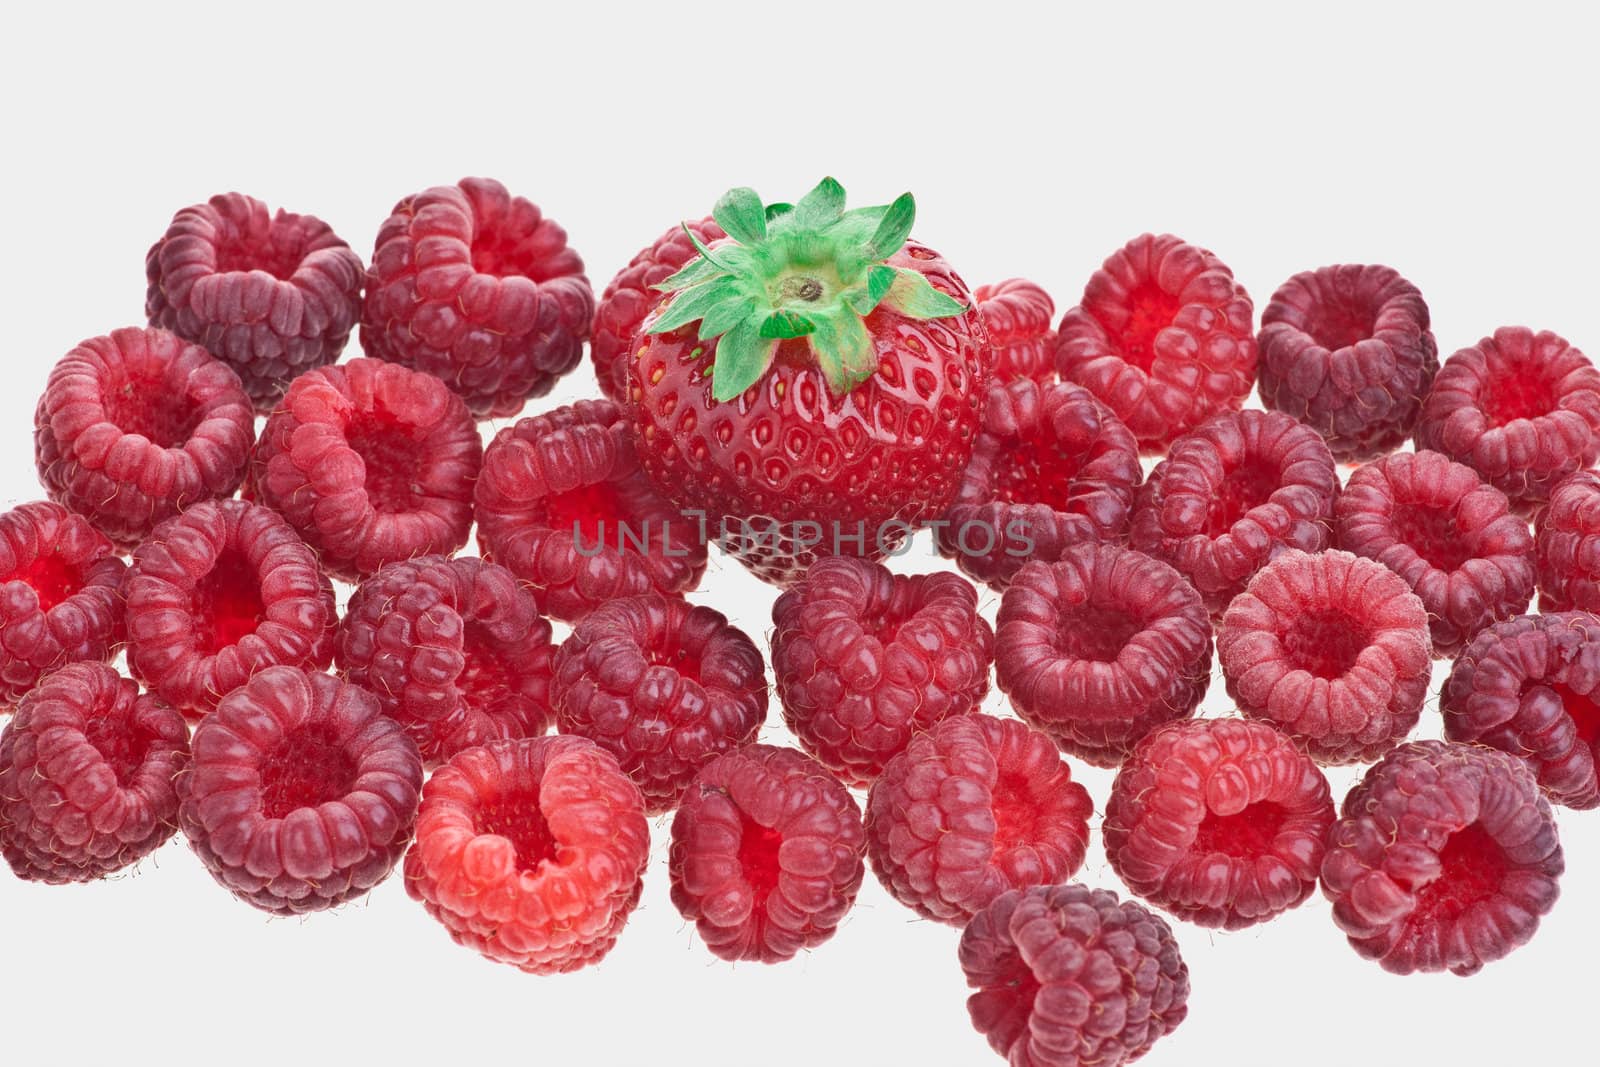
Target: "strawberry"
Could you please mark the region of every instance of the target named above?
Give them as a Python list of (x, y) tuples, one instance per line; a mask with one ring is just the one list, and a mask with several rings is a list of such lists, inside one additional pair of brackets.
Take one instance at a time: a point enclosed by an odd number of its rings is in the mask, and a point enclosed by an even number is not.
[(753, 189), (736, 188), (718, 200), (712, 216), (729, 236), (708, 246), (685, 227), (700, 256), (656, 287), (670, 296), (644, 320), (637, 355), (627, 368), (635, 444), (644, 470), (675, 505), (700, 517), (705, 533), (766, 581), (792, 585), (817, 556), (836, 554), (876, 559), (895, 551), (918, 525), (943, 513), (972, 451), (993, 357), (967, 287), (937, 253), (908, 239), (916, 210), (909, 192), (886, 206), (845, 210), (843, 187), (828, 177), (797, 203), (764, 205)]

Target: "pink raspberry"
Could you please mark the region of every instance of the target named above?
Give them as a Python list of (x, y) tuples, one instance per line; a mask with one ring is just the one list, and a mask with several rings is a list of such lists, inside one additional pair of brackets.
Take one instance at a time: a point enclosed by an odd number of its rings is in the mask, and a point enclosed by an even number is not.
[(1021, 378), (1047, 382), (1055, 377), (1054, 354), (1056, 335), (1052, 325), (1056, 306), (1046, 291), (1031, 281), (1013, 278), (991, 285), (981, 285), (972, 294), (995, 353), (994, 382), (998, 384)]
[(1561, 481), (1553, 490), (1548, 505), (1536, 515), (1535, 559), (1540, 610), (1548, 612), (1575, 609), (1600, 612), (1600, 474), (1582, 470)]

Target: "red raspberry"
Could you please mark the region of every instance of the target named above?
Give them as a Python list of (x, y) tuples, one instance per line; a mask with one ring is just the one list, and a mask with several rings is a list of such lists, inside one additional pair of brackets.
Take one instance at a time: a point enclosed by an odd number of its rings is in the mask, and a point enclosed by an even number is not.
[(129, 664), (133, 674), (154, 692), (192, 716), (202, 714), (260, 670), (279, 664), (320, 669), (331, 663), (337, 617), (331, 584), (319, 567), (315, 555), (280, 516), (264, 507), (238, 500), (201, 503), (164, 523), (135, 551), (125, 584)]
[(1538, 513), (1535, 523), (1535, 558), (1540, 610), (1545, 611), (1563, 611), (1576, 608), (1586, 611), (1600, 611), (1600, 475), (1589, 470), (1571, 475), (1556, 485), (1551, 494), (1549, 504)]
[(1328, 548), (1339, 483), (1333, 458), (1321, 435), (1283, 414), (1250, 410), (1221, 415), (1175, 442), (1167, 458), (1156, 466), (1140, 491), (1131, 522), (1130, 545), (1172, 564), (1194, 584), (1214, 616), (1220, 616), (1253, 574), (1277, 553), (1291, 547), (1310, 552)]
[(928, 919), (961, 925), (1007, 890), (1066, 881), (1081, 865), (1086, 853), (1091, 800), (1047, 737), (1017, 721), (976, 714), (948, 718), (928, 732), (915, 735), (905, 750), (889, 761), (870, 791), (866, 817), (868, 853), (875, 873), (892, 896)]
[(865, 840), (860, 807), (850, 793), (817, 762), (792, 749), (751, 744), (718, 757), (701, 769), (674, 818), (669, 862), (673, 903), (686, 920), (694, 921), (709, 950), (721, 959), (779, 963), (830, 939), (853, 904), (863, 879)]
[(1028, 563), (1004, 594), (996, 623), (997, 682), (1021, 717), (1052, 736), (1063, 749), (1097, 766), (1116, 766), (1139, 739), (1157, 725), (1192, 715), (1210, 683), (1211, 622), (1199, 595), (1173, 568), (1136, 551), (1105, 545), (1085, 545), (1070, 549), (1058, 563)]
[(648, 810), (655, 815), (675, 807), (699, 769), (717, 755), (753, 740), (766, 715), (768, 697), (763, 659), (757, 646), (718, 611), (657, 594), (613, 601), (584, 617), (557, 651), (551, 690), (559, 732), (585, 736), (612, 754), (642, 790)]
[(609, 754), (579, 737), (557, 736), (500, 741), (458, 753), (428, 780), (417, 822), (416, 840), (405, 860), (406, 890), (464, 946), (537, 975), (569, 971), (597, 962), (609, 951), (638, 901), (649, 853), (649, 832), (639, 792)]
[(1523, 758), (1552, 802), (1576, 809), (1600, 807), (1600, 618), (1584, 611), (1514, 617), (1479, 632), (1456, 661), (1440, 695), (1446, 735), (1451, 740), (1485, 744)]
[(181, 715), (101, 663), (73, 663), (53, 672), (24, 698), (0, 736), (0, 852), (19, 878), (56, 884), (90, 881), (125, 868), (157, 849), (174, 833), (178, 802), (173, 780), (189, 755), (188, 731)]
[(547, 395), (558, 379), (578, 365), (594, 314), (594, 298), (579, 255), (567, 245), (565, 231), (533, 205), (490, 178), (466, 178), (457, 185), (434, 187), (400, 201), (379, 231), (362, 306), (360, 340), (367, 355), (396, 362), (441, 378), (460, 394), (478, 418), (513, 416), (527, 399)]
[(12, 706), (48, 672), (69, 662), (110, 660), (123, 642), (121, 587), (125, 565), (113, 553), (112, 544), (81, 517), (52, 502), (26, 503), (0, 515), (0, 709)]
[(653, 592), (678, 595), (696, 587), (707, 565), (707, 548), (695, 525), (662, 497), (641, 470), (619, 408), (608, 401), (581, 401), (502, 428), (488, 447), (475, 493), (481, 554), (508, 568), (531, 586), (542, 612), (572, 622), (603, 604), (622, 597)]
[(1593, 465), (1600, 456), (1600, 375), (1584, 354), (1555, 334), (1505, 326), (1475, 346), (1458, 351), (1446, 361), (1424, 403), (1416, 429), (1417, 448), (1436, 450), (1475, 469), (1486, 481), (1505, 492), (1517, 509), (1528, 509), (1545, 501), (1552, 487), (1566, 475)]
[(973, 297), (995, 353), (993, 381), (998, 384), (1021, 378), (1047, 382), (1055, 377), (1054, 354), (1056, 335), (1052, 326), (1056, 306), (1046, 291), (1031, 281), (1015, 277), (992, 285), (980, 285), (974, 292)]
[(179, 781), (181, 827), (192, 848), (220, 885), (255, 907), (281, 915), (325, 910), (364, 894), (387, 877), (407, 849), (422, 787), (423, 767), (415, 746), (396, 724), (384, 717), (373, 693), (326, 675), (289, 667), (269, 667), (226, 696), (194, 731), (192, 764)]
[(973, 993), (967, 1001), (972, 1024), (1013, 1067), (1120, 1067), (1137, 1059), (1186, 1019), (1189, 975), (1173, 933), (1163, 920), (1134, 901), (1121, 902), (1113, 892), (1080, 885), (1062, 885), (1007, 892), (978, 914), (963, 932), (958, 955)]
[(589, 352), (602, 395), (621, 404), (628, 397), (628, 364), (633, 357), (634, 343), (643, 320), (666, 296), (653, 288), (699, 256), (684, 227), (706, 246), (727, 236), (723, 229), (710, 217), (673, 226), (650, 245), (638, 252), (607, 286), (596, 307)]
[(1291, 550), (1279, 556), (1252, 579), (1245, 592), (1233, 600), (1217, 631), (1217, 652), (1228, 690), (1243, 714), (1271, 722), (1301, 745), (1314, 759), (1324, 763), (1370, 762), (1402, 740), (1417, 723), (1432, 675), (1428, 612), (1403, 579), (1378, 563), (1337, 550), (1311, 554)]
[(1518, 614), (1527, 607), (1535, 586), (1532, 539), (1526, 523), (1511, 513), (1504, 494), (1483, 482), (1473, 470), (1434, 452), (1396, 453), (1356, 469), (1335, 506), (1336, 542), (1343, 549), (1380, 562), (1404, 579), (1419, 596), (1429, 616), (1434, 656), (1453, 656), (1476, 632), (1495, 621)]
[(34, 416), (37, 471), (50, 498), (81, 514), (122, 549), (134, 546), (159, 522), (198, 501), (231, 496), (241, 482), (255, 432), (250, 401), (233, 372), (202, 349), (163, 330), (128, 328), (82, 342), (55, 365)]
[(958, 492), (938, 531), (939, 551), (974, 578), (1002, 588), (1027, 559), (1056, 560), (1070, 546), (1087, 541), (1123, 541), (1141, 474), (1137, 444), (1126, 428), (1087, 390), (1069, 383), (1040, 384), (1024, 379), (993, 387), (987, 395), (984, 418)]
[(478, 559), (429, 556), (388, 565), (356, 588), (338, 630), (337, 663), (347, 679), (376, 693), (385, 712), (408, 730), (429, 765), (446, 760), (458, 752), (496, 739), (543, 735), (552, 720), (549, 691), (554, 650), (551, 625), (540, 616), (530, 595), (507, 570)]
[(1137, 237), (1107, 259), (1087, 284), (1081, 303), (1067, 312), (1059, 327), (1055, 361), (1062, 376), (1091, 390), (1128, 426), (1147, 453), (1159, 453), (1175, 439), (1221, 411), (1238, 410), (1256, 378), (1257, 355), (1250, 298), (1219, 258), (1172, 235)]
[(273, 215), (265, 203), (242, 194), (230, 192), (177, 212), (164, 236), (153, 245), (146, 258), (148, 321), (204, 347), (238, 373), (258, 412), (269, 412), (295, 376), (338, 359), (359, 316), (363, 266), (361, 258), (320, 219), (279, 210)]
[(977, 590), (958, 576), (949, 572), (912, 576), (895, 575), (882, 565), (852, 557), (825, 557), (812, 564), (803, 580), (782, 595), (773, 606), (772, 662), (786, 724), (810, 753), (850, 785), (866, 787), (880, 774), (886, 761), (903, 750), (912, 736), (951, 716), (975, 711), (988, 691), (994, 644), (992, 627), (977, 613)]
[(1172, 724), (1145, 737), (1115, 777), (1103, 827), (1107, 856), (1114, 870), (1135, 894), (1179, 917), (1203, 926), (1238, 929), (1269, 920), (1302, 903), (1315, 891), (1326, 831), (1336, 818), (1328, 783), (1318, 766), (1287, 737), (1265, 724), (1236, 719), (1209, 719)]
[(1270, 410), (1287, 413), (1322, 433), (1336, 459), (1346, 462), (1363, 461), (1394, 451), (1409, 437), (1438, 366), (1437, 346), (1430, 327), (1429, 312), (1419, 290), (1390, 267), (1374, 265), (1341, 265), (1295, 274), (1274, 293), (1261, 318), (1259, 386), (1263, 404)]
[(342, 580), (357, 581), (389, 562), (456, 550), (466, 543), (473, 516), (472, 493), (484, 450), (475, 423), (461, 400), (436, 378), (379, 360), (356, 359), (298, 377), (266, 424), (253, 452), (246, 493), (281, 513), (318, 552), (325, 569)]
[(1321, 874), (1324, 893), (1333, 902), (1333, 917), (1358, 953), (1396, 974), (1446, 970), (1466, 976), (1527, 942), (1556, 900), (1564, 859), (1551, 810), (1527, 767), (1515, 757), (1481, 746), (1430, 740), (1399, 746), (1374, 765), (1345, 799), (1340, 820), (1330, 829)]

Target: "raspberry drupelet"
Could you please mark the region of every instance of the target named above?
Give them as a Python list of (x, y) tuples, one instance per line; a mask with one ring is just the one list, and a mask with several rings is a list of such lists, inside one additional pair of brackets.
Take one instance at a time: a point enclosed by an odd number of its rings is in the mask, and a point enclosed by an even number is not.
[(1209, 685), (1212, 642), (1211, 622), (1199, 595), (1173, 568), (1135, 551), (1107, 545), (1085, 545), (1069, 550), (1058, 563), (1028, 563), (1005, 593), (997, 616), (996, 649), (997, 681), (1022, 719), (1051, 735), (1062, 748), (1096, 766), (1115, 766), (1144, 734), (1162, 723), (1191, 716)]
[(127, 328), (82, 342), (55, 365), (36, 410), (34, 439), (37, 470), (50, 499), (80, 514), (121, 549), (132, 548), (162, 520), (199, 501), (230, 496), (240, 486), (255, 433), (251, 404), (235, 373), (200, 347), (164, 330)]
[(0, 852), (19, 878), (55, 884), (92, 881), (133, 864), (168, 840), (175, 830), (178, 800), (173, 781), (190, 754), (188, 729), (181, 715), (102, 663), (71, 663), (45, 677), (22, 701), (0, 735)]
[(315, 550), (330, 574), (353, 583), (387, 563), (433, 553), (450, 553), (466, 543), (473, 516), (472, 493), (484, 450), (474, 422), (464, 403), (439, 380), (395, 364), (369, 359), (357, 359), (301, 375), (268, 420), (252, 454), (245, 494), (280, 512)]
[(1546, 507), (1540, 510), (1535, 521), (1535, 562), (1540, 610), (1545, 611), (1600, 611), (1600, 474), (1582, 470), (1557, 484)]
[(1063, 882), (1081, 867), (1086, 853), (1091, 800), (1047, 736), (1017, 721), (976, 714), (946, 719), (928, 732), (915, 735), (905, 750), (890, 760), (870, 790), (866, 817), (868, 853), (875, 874), (893, 897), (926, 918), (959, 926), (1007, 890)]
[(895, 575), (880, 563), (836, 555), (813, 562), (804, 579), (779, 597), (772, 610), (771, 655), (784, 721), (807, 751), (851, 786), (866, 787), (879, 775), (886, 761), (903, 750), (912, 736), (951, 716), (975, 711), (988, 691), (994, 648), (993, 630), (977, 612), (978, 594), (971, 584), (949, 572), (910, 576)]
[(364, 353), (439, 377), (456, 391), (477, 418), (513, 416), (527, 400), (548, 394), (559, 378), (577, 366), (594, 317), (594, 297), (579, 254), (568, 246), (565, 231), (525, 198), (513, 197), (499, 181), (468, 177), (455, 186), (437, 186), (401, 200), (381, 227), (366, 282), (359, 337)]
[(364, 266), (359, 256), (322, 221), (312, 216), (270, 210), (265, 203), (243, 194), (229, 192), (177, 212), (164, 236), (151, 247), (146, 259), (148, 321), (206, 349), (236, 372), (259, 413), (270, 411), (292, 379), (304, 372), (336, 361), (359, 317)]
[(987, 395), (983, 423), (955, 498), (938, 531), (939, 551), (975, 579), (1001, 589), (1028, 559), (1057, 560), (1068, 547), (1089, 541), (1124, 541), (1135, 494), (1142, 476), (1137, 445), (1131, 433), (1087, 389), (1068, 383), (1039, 384), (1029, 379), (994, 386)]
[(1556, 900), (1564, 859), (1551, 810), (1528, 767), (1514, 756), (1481, 746), (1428, 740), (1397, 747), (1371, 768), (1345, 799), (1340, 820), (1330, 829), (1321, 874), (1324, 893), (1332, 902), (1334, 920), (1358, 953), (1393, 973), (1448, 971), (1468, 976), (1527, 942)]
[(1023, 378), (1044, 382), (1055, 378), (1054, 354), (1056, 335), (1052, 325), (1055, 312), (1054, 302), (1043, 288), (1028, 280), (1013, 278), (991, 285), (978, 285), (973, 296), (995, 354), (993, 380), (997, 384)]
[(460, 752), (433, 774), (425, 788), (416, 826), (416, 838), (405, 860), (406, 888), (460, 945), (533, 974), (568, 972), (599, 961), (610, 949), (639, 899), (649, 854), (649, 831), (639, 791), (608, 753), (582, 738), (557, 736), (499, 741)]
[(863, 879), (865, 841), (861, 809), (848, 790), (819, 763), (793, 749), (756, 744), (725, 753), (701, 768), (673, 820), (669, 862), (672, 901), (685, 919), (694, 922), (708, 949), (721, 959), (778, 963), (829, 940), (854, 902)]

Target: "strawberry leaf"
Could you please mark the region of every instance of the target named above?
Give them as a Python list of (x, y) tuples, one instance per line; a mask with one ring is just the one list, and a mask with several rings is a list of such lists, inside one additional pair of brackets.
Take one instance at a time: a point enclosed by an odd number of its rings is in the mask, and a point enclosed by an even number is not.
[(730, 190), (719, 199), (713, 209), (713, 217), (727, 234), (743, 244), (752, 245), (763, 241), (767, 237), (766, 215), (758, 193), (747, 187), (738, 187)]
[(895, 278), (884, 302), (894, 310), (909, 317), (920, 319), (948, 317), (961, 314), (967, 310), (967, 306), (934, 288), (925, 276), (917, 271), (904, 268), (895, 268)]
[(777, 342), (760, 336), (759, 318), (752, 316), (740, 321), (721, 336), (716, 348), (713, 379), (713, 398), (725, 402), (736, 398), (761, 378), (772, 358)]
[(915, 216), (915, 205), (913, 195), (907, 191), (891, 203), (883, 215), (868, 245), (868, 253), (871, 259), (881, 261), (891, 256), (901, 248), (910, 234)]
[(847, 312), (816, 318), (816, 328), (810, 337), (811, 345), (830, 388), (837, 395), (843, 395), (873, 374), (877, 366), (877, 360), (870, 337), (860, 316)]
[(816, 187), (805, 195), (795, 206), (793, 223), (799, 228), (821, 230), (839, 220), (844, 213), (845, 192), (837, 181), (830, 177), (825, 177)]

